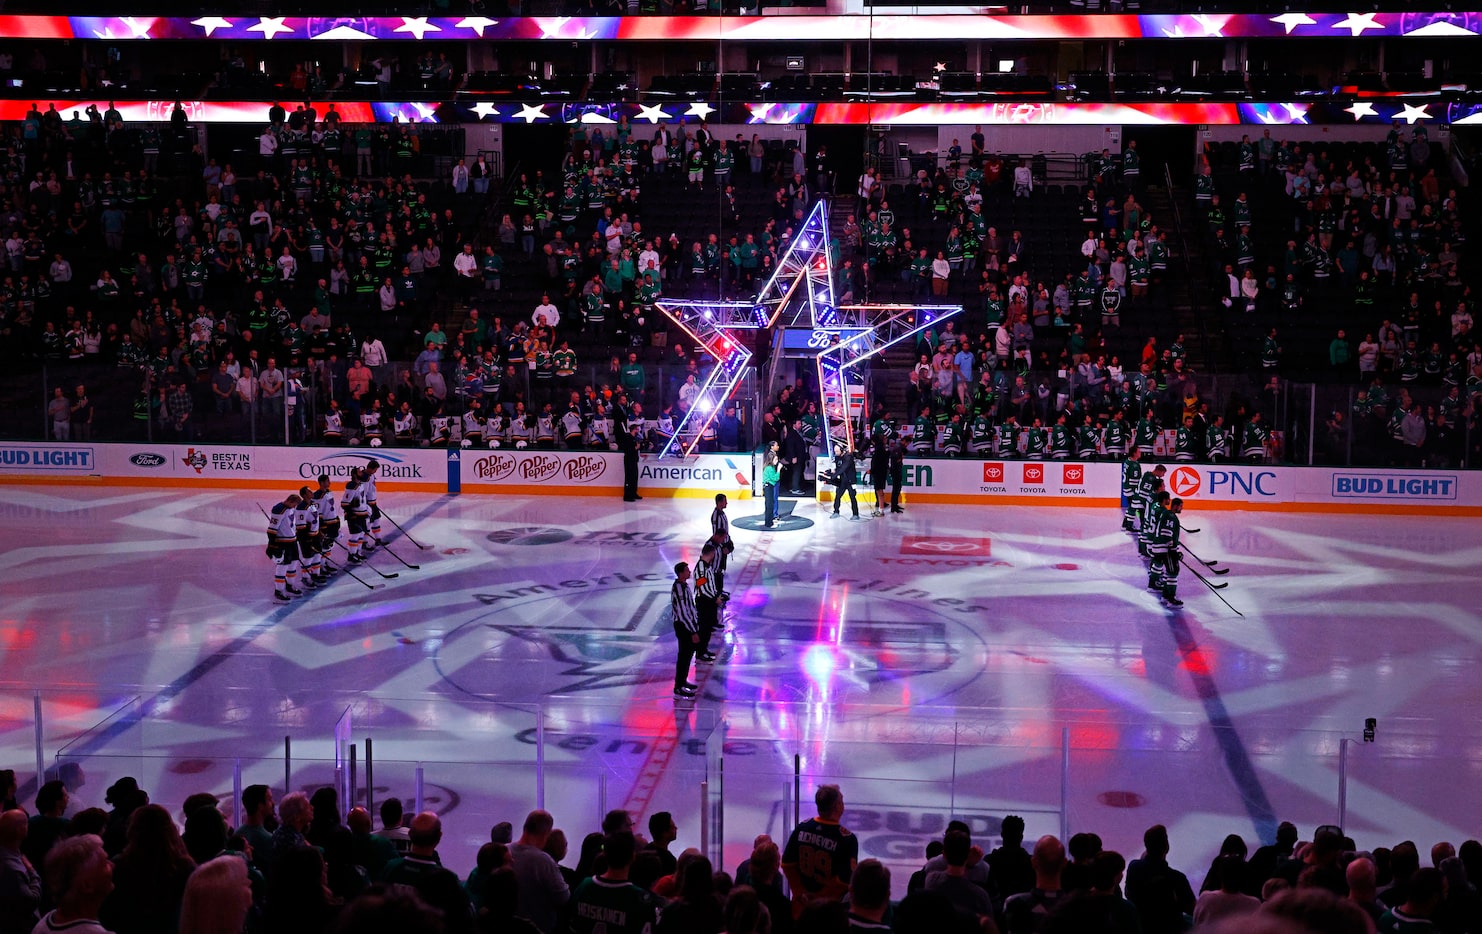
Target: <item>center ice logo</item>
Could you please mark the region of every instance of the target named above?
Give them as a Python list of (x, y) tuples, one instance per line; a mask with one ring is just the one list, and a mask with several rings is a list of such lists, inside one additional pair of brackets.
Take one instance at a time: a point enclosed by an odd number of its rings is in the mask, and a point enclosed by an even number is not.
[(1177, 467), (1169, 474), (1167, 484), (1169, 490), (1173, 495), (1181, 498), (1195, 495), (1200, 489), (1202, 482), (1200, 474), (1196, 469), (1189, 467)]

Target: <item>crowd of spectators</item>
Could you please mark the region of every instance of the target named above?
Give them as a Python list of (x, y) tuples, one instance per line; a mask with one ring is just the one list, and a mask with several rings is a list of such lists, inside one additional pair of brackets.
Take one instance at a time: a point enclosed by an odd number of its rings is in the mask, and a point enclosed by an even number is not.
[[(1167, 229), (1148, 212), (1137, 144), (1088, 157), (1089, 183), (1058, 199), (1024, 165), (990, 151), (981, 128), (905, 182), (886, 183), (871, 167), (850, 184), (825, 148), (776, 150), (756, 136), (719, 139), (706, 127), (573, 127), (567, 148), (502, 180), (481, 156), (455, 160), (445, 178), (413, 178), (420, 145), (415, 126), (350, 125), (314, 104), (272, 107), (250, 165), (217, 164), (179, 124), (128, 129), (111, 108), (74, 133), (55, 110), (37, 110), (11, 132), (4, 233), (9, 275), (0, 286), (0, 348), (12, 358), (38, 358), (57, 368), (115, 363), (138, 384), (101, 386), (89, 371), (55, 381), (44, 403), (51, 436), (300, 441), (610, 447), (619, 419), (657, 449), (682, 421), (710, 362), (656, 308), (663, 297), (746, 299), (768, 278), (817, 197), (855, 198), (831, 245), (838, 301), (958, 301), (967, 309), (958, 319), (919, 335), (917, 366), (874, 377), (873, 413), (900, 396), (909, 429), (925, 410), (937, 434), (918, 454), (1000, 453), (999, 435), (1066, 427), (1076, 438), (1073, 457), (1117, 455), (1103, 437), (1113, 422), (1151, 423), (1168, 458), (1202, 460), (1222, 453), (1210, 429), (1224, 429), (1242, 454), (1249, 415), (1259, 410), (1279, 440), (1282, 382), (1297, 374), (1286, 358), (1288, 321), (1341, 314), (1342, 327), (1326, 348), (1333, 379), (1358, 380), (1363, 391), (1325, 423), (1318, 447), (1333, 461), (1452, 465), (1472, 461), (1482, 353), (1472, 336), (1461, 208), (1454, 191), (1443, 197), (1426, 141), (1395, 130), (1383, 151), (1343, 150), (1346, 162), (1266, 137), (1209, 155), (1196, 178), (1192, 218), (1230, 333), (1259, 336), (1250, 387), (1212, 399), (1180, 336), (1169, 339), (1169, 280), (1183, 274)], [(780, 401), (765, 394), (761, 413), (742, 402), (702, 439), (707, 449), (749, 449)], [(807, 373), (789, 387), (800, 410), (819, 397)], [(1064, 248), (1065, 228), (1085, 231), (1074, 251)], [(694, 199), (707, 208), (677, 214), (676, 203)], [(1033, 457), (1033, 446), (1009, 437), (1010, 449)]]
[(991, 851), (973, 842), (968, 825), (956, 820), (927, 845), (921, 869), (902, 881), (877, 859), (860, 859), (859, 840), (848, 831), (843, 791), (834, 784), (816, 789), (817, 815), (799, 823), (784, 842), (758, 835), (746, 859), (728, 873), (695, 848), (674, 852), (680, 831), (668, 811), (649, 816), (645, 838), (626, 811), (610, 811), (573, 853), (566, 833), (546, 810), (531, 811), (517, 831), (509, 821), (494, 824), (472, 867), (449, 868), (441, 859), (442, 821), (430, 811), (408, 816), (400, 799), (388, 798), (379, 809), (379, 830), (363, 806), (342, 811), (333, 788), (288, 793), (280, 802), (264, 784), (242, 791), (243, 825), (230, 828), (215, 794), (192, 794), (182, 803), (183, 827), (129, 777), (108, 788), (108, 808), (78, 808), (61, 779), (41, 784), (31, 813), (15, 800), (15, 773), (0, 771), (0, 931), (13, 932), (87, 931), (120, 934), (238, 934), (242, 932), (517, 932), (521, 934), (765, 934), (893, 931), (908, 934), (953, 934), (957, 932), (1171, 934), (1194, 931), (1342, 934), (1369, 932), (1468, 932), (1482, 929), (1482, 842), (1435, 843), (1426, 861), (1414, 841), (1362, 851), (1335, 826), (1319, 827), (1307, 842), (1290, 822), (1279, 825), (1274, 840), (1251, 851), (1241, 835), (1227, 835), (1198, 888), (1170, 862), (1169, 832), (1159, 823), (1143, 833), (1140, 853), (1130, 861), (1092, 833), (1041, 837), (1025, 849), (1023, 818), (1004, 815)]
[(1266, 375), (1286, 375), (1355, 388), (1327, 411), (1321, 443), (1330, 462), (1341, 462), (1350, 444), (1363, 461), (1414, 466), (1455, 466), (1477, 462), (1476, 410), (1482, 390), (1482, 349), (1473, 322), (1474, 291), (1465, 202), (1444, 180), (1444, 153), (1432, 145), (1424, 123), (1408, 128), (1396, 122), (1382, 143), (1296, 143), (1273, 137), (1271, 131), (1221, 147), (1208, 147), (1195, 186), (1196, 214), (1228, 328), (1244, 347), (1246, 364)]

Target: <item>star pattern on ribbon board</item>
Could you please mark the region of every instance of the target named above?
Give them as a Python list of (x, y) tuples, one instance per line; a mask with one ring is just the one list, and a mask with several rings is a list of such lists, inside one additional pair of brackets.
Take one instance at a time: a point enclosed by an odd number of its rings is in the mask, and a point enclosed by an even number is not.
[(527, 125), (541, 119), (546, 119), (548, 115), (545, 113), (543, 105), (521, 105), (521, 110), (515, 116), (525, 121)]
[(198, 26), (203, 29), (207, 37), (212, 36), (215, 30), (220, 28), (229, 29), (233, 26), (232, 21), (219, 16), (207, 16), (191, 21), (192, 25)]
[(428, 23), (428, 17), (402, 17), (402, 24), (395, 29), (395, 33), (411, 33), (419, 41), (425, 38), (426, 33), (443, 31), (441, 27)]
[(1280, 15), (1271, 17), (1271, 21), (1283, 26), (1286, 34), (1290, 35), (1295, 27), (1306, 25), (1315, 25), (1317, 21), (1307, 14), (1300, 12), (1288, 12)]
[(660, 454), (670, 453), (677, 444), (685, 456), (691, 452), (742, 377), (753, 353), (739, 333), (769, 328), (809, 332), (808, 347), (814, 357), (826, 415), (824, 427), (830, 451), (836, 436), (853, 441), (848, 417), (852, 369), (861, 362), (961, 311), (961, 306), (867, 305), (836, 305), (832, 245), (828, 223), (828, 202), (819, 200), (778, 259), (775, 270), (751, 302), (659, 300), (655, 306), (690, 335), (698, 348), (716, 361), (694, 404), (676, 424), (676, 433)]
[(1427, 109), (1429, 105), (1421, 105), (1417, 106), (1406, 103), (1401, 111), (1393, 115), (1395, 119), (1404, 119), (1409, 125), (1413, 125), (1419, 120), (1433, 119)]
[(1377, 13), (1370, 12), (1366, 13), (1351, 13), (1344, 19), (1331, 25), (1333, 29), (1350, 29), (1352, 37), (1358, 37), (1365, 31), (1369, 29), (1384, 29), (1383, 25), (1375, 20)]
[(661, 105), (648, 105), (640, 104), (640, 112), (636, 119), (646, 119), (652, 124), (666, 121), (670, 118)]
[(479, 38), (483, 38), (485, 29), (497, 25), (498, 21), (490, 18), (478, 16), (465, 17), (455, 24), (457, 28), (465, 28), (476, 33)]
[(285, 25), (285, 17), (260, 17), (258, 24), (247, 28), (249, 32), (259, 32), (263, 34), (264, 39), (271, 40), (280, 32), (293, 33), (293, 27)]

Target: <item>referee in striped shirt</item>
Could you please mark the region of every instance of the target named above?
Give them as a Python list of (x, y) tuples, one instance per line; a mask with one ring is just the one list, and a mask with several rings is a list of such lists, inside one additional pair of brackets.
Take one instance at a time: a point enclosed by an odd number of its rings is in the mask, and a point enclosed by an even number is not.
[(716, 657), (710, 650), (711, 635), (719, 628), (719, 608), (724, 599), (721, 595), (721, 575), (719, 569), (723, 560), (719, 550), (713, 542), (708, 541), (701, 548), (700, 559), (695, 569), (696, 585), (695, 601), (698, 613), (699, 646), (696, 656), (701, 663), (713, 662)]
[(717, 494), (715, 498), (715, 507), (711, 514), (712, 541), (718, 550), (717, 573), (717, 592), (728, 598), (729, 594), (724, 589), (724, 577), (727, 566), (727, 557), (734, 549), (729, 530), (729, 522), (727, 513), (728, 499), (725, 494)]
[(674, 566), (675, 580), (671, 588), (671, 613), (678, 646), (675, 673), (674, 692), (675, 698), (694, 698), (699, 687), (688, 681), (689, 670), (700, 643), (698, 615), (694, 596), (689, 586), (690, 568), (686, 562), (681, 561)]

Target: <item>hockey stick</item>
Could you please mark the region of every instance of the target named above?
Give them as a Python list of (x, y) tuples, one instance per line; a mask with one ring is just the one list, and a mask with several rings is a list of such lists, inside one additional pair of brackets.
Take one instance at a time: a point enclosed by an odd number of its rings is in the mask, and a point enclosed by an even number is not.
[(1201, 564), (1209, 568), (1212, 573), (1222, 576), (1230, 573), (1230, 568), (1220, 568), (1215, 566), (1221, 562), (1207, 560), (1203, 559), (1185, 545), (1183, 547), (1185, 551)]
[(420, 543), (408, 533), (406, 529), (399, 524), (396, 520), (383, 511), (381, 515), (389, 521), (401, 532), (404, 537), (420, 550), (428, 550), (429, 546), (426, 546)]
[(325, 553), (321, 552), (320, 555), (322, 559), (330, 568), (336, 571), (342, 571), (349, 576), (368, 589), (374, 590), (379, 589), (385, 586), (384, 584), (372, 584), (366, 581), (354, 573), (348, 566), (338, 565), (333, 562)]
[(1181, 555), (1180, 560), (1196, 577), (1210, 589), (1212, 593), (1233, 612), (1238, 616), (1244, 619), (1244, 615), (1229, 602), (1219, 591), (1229, 585), (1225, 584), (1214, 584), (1198, 572), (1184, 560)]
[(1196, 534), (1201, 532), (1202, 529), (1183, 526), (1181, 529), (1182, 531)]
[(409, 569), (420, 569), (420, 565), (410, 563), (406, 561), (393, 551), (391, 550), (389, 546), (382, 543), (381, 548)]
[[(389, 574), (383, 572), (369, 564), (368, 560), (362, 557), (361, 565), (373, 571), (379, 575), (384, 579), (393, 579), (399, 577), (399, 572), (393, 572)], [(348, 547), (336, 539), (334, 544), (339, 546), (349, 553)]]
[(1229, 582), (1213, 582), (1203, 575), (1198, 568), (1191, 564), (1181, 555), (1180, 560), (1192, 573), (1212, 589), (1217, 590), (1222, 590), (1229, 586)]

